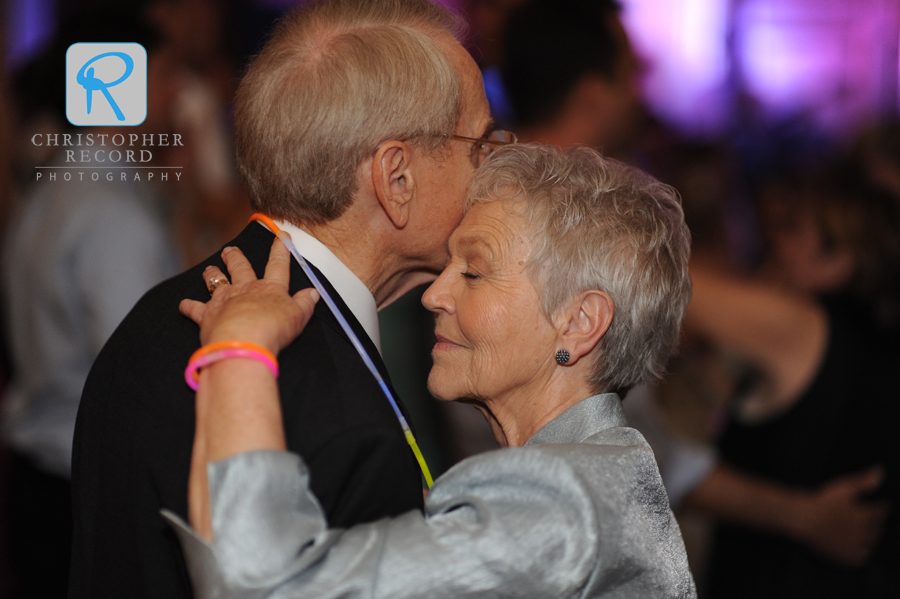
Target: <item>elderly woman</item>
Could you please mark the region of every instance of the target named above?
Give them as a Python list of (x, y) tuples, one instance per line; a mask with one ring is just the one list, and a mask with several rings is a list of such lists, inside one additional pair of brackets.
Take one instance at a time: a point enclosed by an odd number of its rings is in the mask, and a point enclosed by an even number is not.
[[(651, 597), (695, 597), (679, 528), (669, 507), (652, 452), (640, 434), (626, 425), (619, 398), (638, 382), (659, 376), (677, 341), (690, 290), (688, 272), (689, 238), (676, 192), (639, 171), (582, 148), (565, 153), (543, 146), (512, 146), (494, 154), (475, 175), (465, 217), (449, 241), (450, 261), (422, 300), (435, 315), (437, 341), (428, 387), (438, 399), (472, 402), (488, 417), (502, 449), (461, 461), (436, 482), (427, 497), (426, 510), (347, 529), (330, 529), (310, 490), (304, 464), (298, 456), (285, 452), (276, 382), (268, 366), (249, 358), (217, 362), (203, 369), (197, 399), (198, 424), (190, 490), (191, 519), (196, 532), (168, 514), (180, 538), (198, 597)], [(301, 331), (319, 295), (310, 290), (287, 296), (289, 253), (276, 241), (264, 280), (258, 280), (237, 249), (223, 252), (233, 283), (218, 288), (207, 305), (185, 301), (181, 310), (199, 323), (203, 344), (235, 339), (255, 343), (276, 354)]]

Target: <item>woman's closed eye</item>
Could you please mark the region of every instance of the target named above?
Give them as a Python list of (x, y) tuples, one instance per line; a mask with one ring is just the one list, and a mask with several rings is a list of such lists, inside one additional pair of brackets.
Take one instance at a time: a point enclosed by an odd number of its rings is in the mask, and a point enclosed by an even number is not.
[(469, 280), (476, 280), (480, 278), (481, 277), (477, 274), (469, 271), (466, 271), (462, 273), (463, 277)]

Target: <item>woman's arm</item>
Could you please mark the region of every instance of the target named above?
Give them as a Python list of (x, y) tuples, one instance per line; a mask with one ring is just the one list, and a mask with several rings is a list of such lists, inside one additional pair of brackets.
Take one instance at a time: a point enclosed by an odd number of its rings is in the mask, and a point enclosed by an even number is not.
[(701, 484), (685, 497), (684, 506), (690, 509), (697, 509), (718, 519), (784, 535), (801, 542), (838, 563), (851, 566), (859, 566), (865, 563), (879, 538), (888, 508), (883, 502), (868, 502), (863, 500), (864, 495), (877, 489), (883, 479), (883, 471), (877, 468), (831, 481), (815, 491), (793, 489), (768, 481), (749, 476), (724, 465), (717, 465)]
[[(600, 596), (605, 589), (615, 589), (625, 596), (638, 596), (648, 588), (666, 588), (669, 597), (696, 598), (674, 519), (662, 520), (658, 502), (628, 501), (629, 493), (647, 491), (639, 482), (630, 488), (613, 484), (619, 473), (628, 479), (637, 471), (624, 453), (652, 455), (649, 451), (614, 451), (608, 465), (614, 476), (605, 479), (600, 499), (590, 492), (583, 470), (575, 470), (560, 452), (525, 447), (485, 453), (458, 464), (434, 484), (426, 503), (427, 517), (416, 511), (347, 529), (330, 529), (308, 485), (308, 472), (298, 455), (282, 451), (251, 451), (209, 465), (213, 540), (205, 541), (167, 513), (179, 538), (198, 599), (245, 599), (277, 596), (298, 599), (486, 599), (500, 596), (525, 599)], [(586, 457), (594, 465), (610, 456), (601, 450)]]
[(790, 401), (801, 393), (817, 373), (828, 342), (828, 323), (824, 309), (811, 299), (762, 282), (733, 276), (694, 260), (690, 268), (693, 285), (693, 293), (685, 321), (686, 327), (717, 344), (732, 349), (761, 369), (767, 377), (774, 391), (774, 398), (779, 401)]
[[(207, 465), (244, 452), (256, 450), (284, 450), (286, 446), (277, 383), (273, 375), (264, 364), (252, 359), (226, 359), (202, 368), (196, 400), (196, 425), (189, 486), (189, 519), (200, 535), (207, 539), (212, 539), (207, 480)], [(223, 258), (232, 277), (231, 284), (218, 286), (208, 304), (186, 299), (180, 306), (181, 312), (199, 324), (201, 341), (204, 345), (221, 341), (245, 341), (264, 347), (276, 355), (300, 333), (312, 314), (319, 294), (313, 289), (301, 290), (292, 299), (288, 293), (290, 255), (284, 244), (277, 240), (272, 247), (264, 279), (258, 281), (252, 268), (238, 249), (225, 248)], [(204, 274), (205, 279), (221, 272), (211, 266)]]

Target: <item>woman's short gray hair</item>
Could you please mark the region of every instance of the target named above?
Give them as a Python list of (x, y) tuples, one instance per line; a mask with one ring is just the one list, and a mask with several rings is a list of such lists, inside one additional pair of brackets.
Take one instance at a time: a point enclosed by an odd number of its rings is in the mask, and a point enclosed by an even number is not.
[(361, 161), (373, 154), (382, 142), (393, 139), (413, 142), (428, 152), (435, 152), (447, 142), (446, 134), (454, 132), (462, 110), (461, 77), (439, 42), (442, 35), (450, 38), (461, 30), (460, 20), (429, 0), (330, 0), (307, 5), (282, 20), (243, 78), (236, 95), (235, 133), (238, 165), (248, 183), (253, 209), (294, 222), (322, 224), (340, 216), (351, 204)]
[(536, 235), (527, 267), (531, 279), (542, 298), (542, 310), (550, 319), (573, 296), (593, 288), (607, 292), (616, 307), (612, 323), (595, 350), (593, 373), (589, 381), (595, 391), (615, 391), (623, 393), (640, 382), (662, 377), (667, 360), (677, 349), (681, 325), (692, 291), (689, 274), (690, 239), (677, 190), (632, 167), (605, 157), (590, 148), (575, 148), (564, 153), (553, 147), (537, 145), (515, 145), (495, 152), (476, 173), (469, 195), (467, 208), (482, 202), (501, 200), (515, 202), (515, 213), (524, 215)]

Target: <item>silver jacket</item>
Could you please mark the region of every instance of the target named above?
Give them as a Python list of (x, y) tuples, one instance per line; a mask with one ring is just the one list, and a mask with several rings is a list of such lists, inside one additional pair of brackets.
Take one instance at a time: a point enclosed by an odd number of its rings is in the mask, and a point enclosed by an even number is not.
[(264, 451), (241, 454), (208, 467), (214, 541), (207, 544), (175, 515), (163, 512), (180, 538), (197, 598), (447, 598), (480, 597), (539, 598), (682, 598), (697, 597), (679, 528), (670, 509), (652, 451), (639, 432), (627, 427), (617, 394), (603, 394), (584, 399), (541, 429), (523, 448), (503, 449), (472, 457), (456, 465), (435, 483), (426, 500), (425, 515), (415, 512), (347, 529), (328, 529), (322, 510), (308, 488), (308, 475), (303, 461), (293, 453)]

